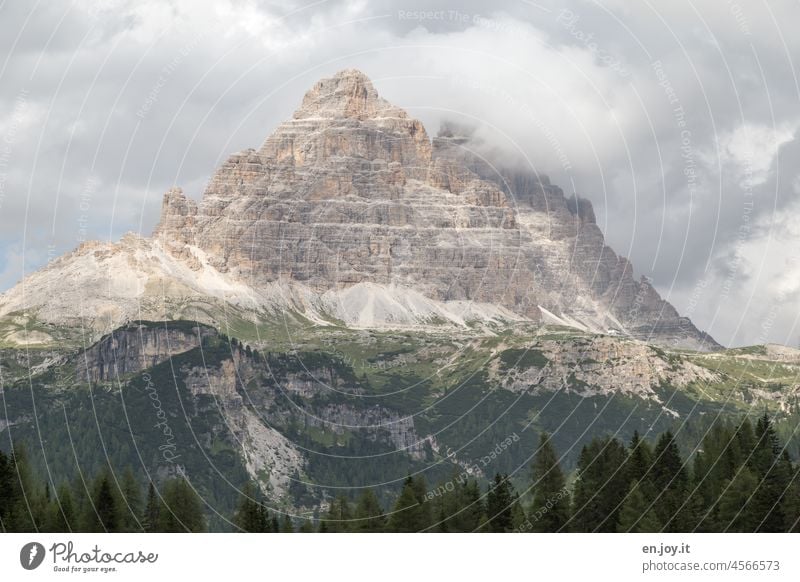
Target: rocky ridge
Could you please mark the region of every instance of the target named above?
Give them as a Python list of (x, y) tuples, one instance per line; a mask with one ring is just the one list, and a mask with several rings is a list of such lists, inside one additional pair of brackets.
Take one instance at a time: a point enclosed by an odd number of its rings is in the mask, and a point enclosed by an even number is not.
[(632, 265), (605, 245), (589, 201), (566, 195), (544, 177), (517, 171), (495, 170), (471, 156), (463, 138), (446, 128), (432, 141), (421, 123), (380, 97), (367, 77), (357, 70), (345, 70), (314, 85), (292, 118), (278, 127), (259, 148), (233, 154), (213, 175), (199, 204), (175, 187), (165, 194), (161, 218), (152, 238), (130, 236), (115, 244), (90, 244), (51, 264), (0, 298), (0, 316), (33, 309), (43, 321), (81, 321), (106, 331), (137, 317), (179, 318), (187, 304), (231, 304), (251, 312), (293, 310), (319, 323), (336, 320), (355, 327), (392, 327), (438, 325), (505, 324), (520, 320), (566, 325), (593, 332), (611, 332), (653, 342), (697, 349), (713, 349), (719, 346), (674, 310), (645, 279), (634, 280)]

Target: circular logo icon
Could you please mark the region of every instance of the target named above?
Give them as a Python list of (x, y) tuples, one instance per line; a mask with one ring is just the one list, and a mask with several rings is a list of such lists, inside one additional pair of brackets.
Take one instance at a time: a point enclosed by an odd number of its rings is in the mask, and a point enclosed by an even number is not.
[(37, 542), (30, 542), (23, 546), (20, 552), (20, 562), (23, 568), (27, 570), (33, 570), (40, 566), (45, 557), (45, 549), (43, 545)]

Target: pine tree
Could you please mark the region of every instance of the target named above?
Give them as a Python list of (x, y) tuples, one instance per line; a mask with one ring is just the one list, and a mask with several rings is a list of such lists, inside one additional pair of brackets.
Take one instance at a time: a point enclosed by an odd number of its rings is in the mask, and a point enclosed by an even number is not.
[(685, 468), (674, 436), (670, 430), (660, 436), (654, 452), (654, 460), (652, 468), (652, 482), (655, 489), (655, 513), (666, 532), (684, 532), (688, 530), (690, 523), (697, 522), (696, 516), (692, 516), (687, 502), (689, 493), (689, 477)]
[(735, 477), (727, 484), (720, 498), (717, 519), (717, 532), (736, 532), (751, 533), (756, 531), (760, 520), (749, 506), (753, 494), (758, 484), (758, 478), (748, 466), (743, 465)]
[(233, 523), (238, 531), (249, 533), (263, 533), (268, 531), (269, 527), (268, 519), (266, 509), (262, 504), (255, 499), (255, 489), (249, 482), (243, 488), (240, 498), (240, 501), (233, 519)]
[(650, 502), (644, 494), (638, 481), (634, 481), (626, 498), (620, 513), (620, 518), (618, 528), (618, 532), (643, 533), (656, 533), (661, 531), (662, 526), (650, 504)]
[(758, 421), (755, 430), (755, 444), (750, 464), (759, 481), (748, 508), (757, 524), (757, 531), (766, 532), (784, 532), (783, 498), (792, 474), (791, 463), (787, 457), (781, 458), (781, 445), (771, 420), (766, 412)]
[(142, 531), (142, 525), (139, 517), (142, 511), (142, 503), (140, 486), (135, 477), (131, 468), (127, 467), (122, 476), (121, 531), (126, 532), (138, 532)]
[(480, 487), (476, 479), (468, 479), (459, 492), (460, 506), (459, 512), (454, 516), (450, 520), (453, 525), (454, 531), (463, 532), (474, 532), (480, 530), (487, 520), (486, 513)]
[(112, 490), (112, 486), (107, 476), (102, 476), (100, 483), (94, 498), (94, 503), (96, 510), (99, 523), (103, 531), (110, 533), (118, 531), (119, 522), (117, 500)]
[(354, 517), (354, 531), (365, 532), (380, 532), (384, 530), (386, 522), (384, 513), (377, 496), (372, 489), (368, 488), (363, 490), (358, 499), (356, 505)]
[(784, 530), (789, 533), (800, 533), (800, 465), (792, 468), (792, 475), (787, 493), (784, 497), (782, 510), (784, 514)]
[(326, 533), (339, 533), (352, 531), (354, 525), (352, 508), (350, 503), (346, 496), (342, 494), (335, 498), (330, 504), (325, 516), (321, 521), (321, 525)]
[(281, 521), (280, 532), (283, 533), (295, 533), (294, 525), (291, 518), (288, 513), (284, 513), (283, 517)]
[(494, 533), (512, 532), (519, 520), (518, 498), (507, 475), (502, 475), (498, 473), (488, 488), (486, 510), (488, 519), (487, 526), (487, 531)]
[(161, 504), (152, 481), (150, 480), (144, 512), (142, 519), (142, 525), (145, 532), (151, 533), (159, 531), (160, 515)]
[(203, 514), (202, 503), (199, 497), (184, 477), (169, 479), (165, 484), (163, 490), (163, 506), (160, 511), (159, 522), (159, 530), (169, 533), (180, 532), (200, 532), (205, 531), (205, 519)]
[(0, 532), (10, 532), (12, 508), (14, 504), (14, 493), (12, 469), (11, 463), (9, 459), (1, 449), (0, 452)]
[(82, 530), (88, 532), (111, 533), (119, 531), (120, 515), (119, 501), (118, 496), (112, 485), (109, 472), (104, 469), (95, 479), (92, 488), (91, 499), (88, 503), (84, 504), (83, 511)]
[(436, 531), (443, 532), (458, 532), (465, 533), (479, 530), (486, 519), (485, 510), (480, 488), (476, 480), (459, 475), (454, 472), (449, 480), (439, 485), (435, 491), (442, 493), (431, 500), (433, 520), (436, 526)]
[(544, 433), (540, 437), (540, 442), (533, 468), (533, 501), (529, 511), (533, 531), (542, 532), (559, 532), (566, 526), (570, 516), (570, 498), (566, 486), (566, 480), (559, 464), (556, 453), (550, 441), (550, 436)]
[(626, 479), (628, 483), (636, 482), (640, 482), (651, 479), (650, 471), (653, 458), (653, 452), (651, 446), (645, 441), (640, 438), (639, 432), (635, 430), (628, 449), (629, 453), (625, 466)]
[(54, 501), (51, 505), (49, 513), (48, 524), (48, 531), (59, 533), (65, 533), (70, 532), (77, 527), (76, 512), (75, 506), (69, 486), (62, 484), (57, 490)]
[(573, 515), (570, 524), (576, 532), (615, 532), (618, 527), (620, 510), (628, 490), (628, 483), (624, 468), (627, 455), (624, 445), (616, 439), (607, 438), (591, 440), (588, 446), (584, 446), (579, 457), (573, 502)]
[(425, 482), (423, 477), (415, 478), (407, 477), (389, 519), (389, 530), (393, 532), (419, 532), (427, 529), (432, 525), (431, 512), (431, 504), (426, 502), (425, 495)]
[(25, 533), (38, 531), (37, 517), (44, 518), (35, 514), (34, 494), (35, 490), (29, 468), (27, 452), (24, 446), (15, 446), (11, 452), (8, 462), (11, 479), (11, 494), (9, 500), (10, 509), (8, 519), (8, 524), (9, 531)]

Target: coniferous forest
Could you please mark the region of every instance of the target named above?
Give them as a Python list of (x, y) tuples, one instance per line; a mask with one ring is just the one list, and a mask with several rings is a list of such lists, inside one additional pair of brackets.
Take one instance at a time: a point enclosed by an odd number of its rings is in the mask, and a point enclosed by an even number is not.
[(33, 479), (24, 447), (0, 454), (0, 530), (10, 532), (203, 532), (213, 523), (222, 523), (216, 530), (249, 532), (646, 532), (795, 532), (800, 530), (800, 465), (790, 456), (776, 432), (770, 417), (765, 414), (754, 423), (746, 418), (737, 424), (719, 423), (711, 426), (696, 451), (682, 452), (670, 430), (648, 440), (635, 434), (628, 444), (612, 437), (596, 438), (581, 449), (576, 469), (568, 474), (562, 468), (559, 455), (547, 434), (542, 434), (528, 475), (522, 480), (497, 473), (486, 485), (468, 473), (455, 470), (448, 480), (430, 485), (422, 474), (409, 475), (387, 504), (381, 502), (381, 493), (367, 487), (331, 498), (316, 515), (298, 516), (270, 505), (251, 484), (243, 488), (234, 514), (211, 521), (208, 507), (186, 477), (178, 475), (155, 482), (142, 482), (130, 468), (120, 473), (107, 469), (92, 477), (83, 475), (71, 483), (41, 483)]

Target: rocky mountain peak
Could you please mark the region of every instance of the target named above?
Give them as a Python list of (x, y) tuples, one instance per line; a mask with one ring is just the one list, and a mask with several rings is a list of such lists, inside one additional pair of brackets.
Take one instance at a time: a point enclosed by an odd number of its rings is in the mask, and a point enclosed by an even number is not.
[[(531, 169), (506, 170), (479, 155), (473, 130), (450, 124), (431, 142), (422, 123), (380, 97), (366, 74), (348, 69), (313, 85), (292, 119), (280, 124), (260, 148), (235, 153), (215, 172), (198, 204), (176, 187), (165, 192), (161, 219), (152, 239), (84, 251), (37, 274), (38, 312), (52, 318), (69, 316), (61, 299), (65, 279), (75, 281), (70, 303), (124, 320), (148, 297), (158, 298), (151, 310), (154, 315), (212, 299), (249, 308), (293, 309), (317, 321), (329, 316), (358, 327), (426, 325), (430, 322), (517, 321), (542, 322), (696, 348), (716, 346), (646, 283), (634, 280), (632, 264), (606, 246), (589, 201), (566, 193)], [(0, 297), (0, 316), (32, 305), (22, 287)]]
[(347, 69), (337, 73), (332, 77), (320, 80), (306, 93), (301, 106), (294, 114), (294, 119), (323, 118), (347, 118), (361, 120), (378, 117), (408, 117), (404, 111), (393, 106), (379, 96), (370, 79), (363, 72), (353, 69)]

